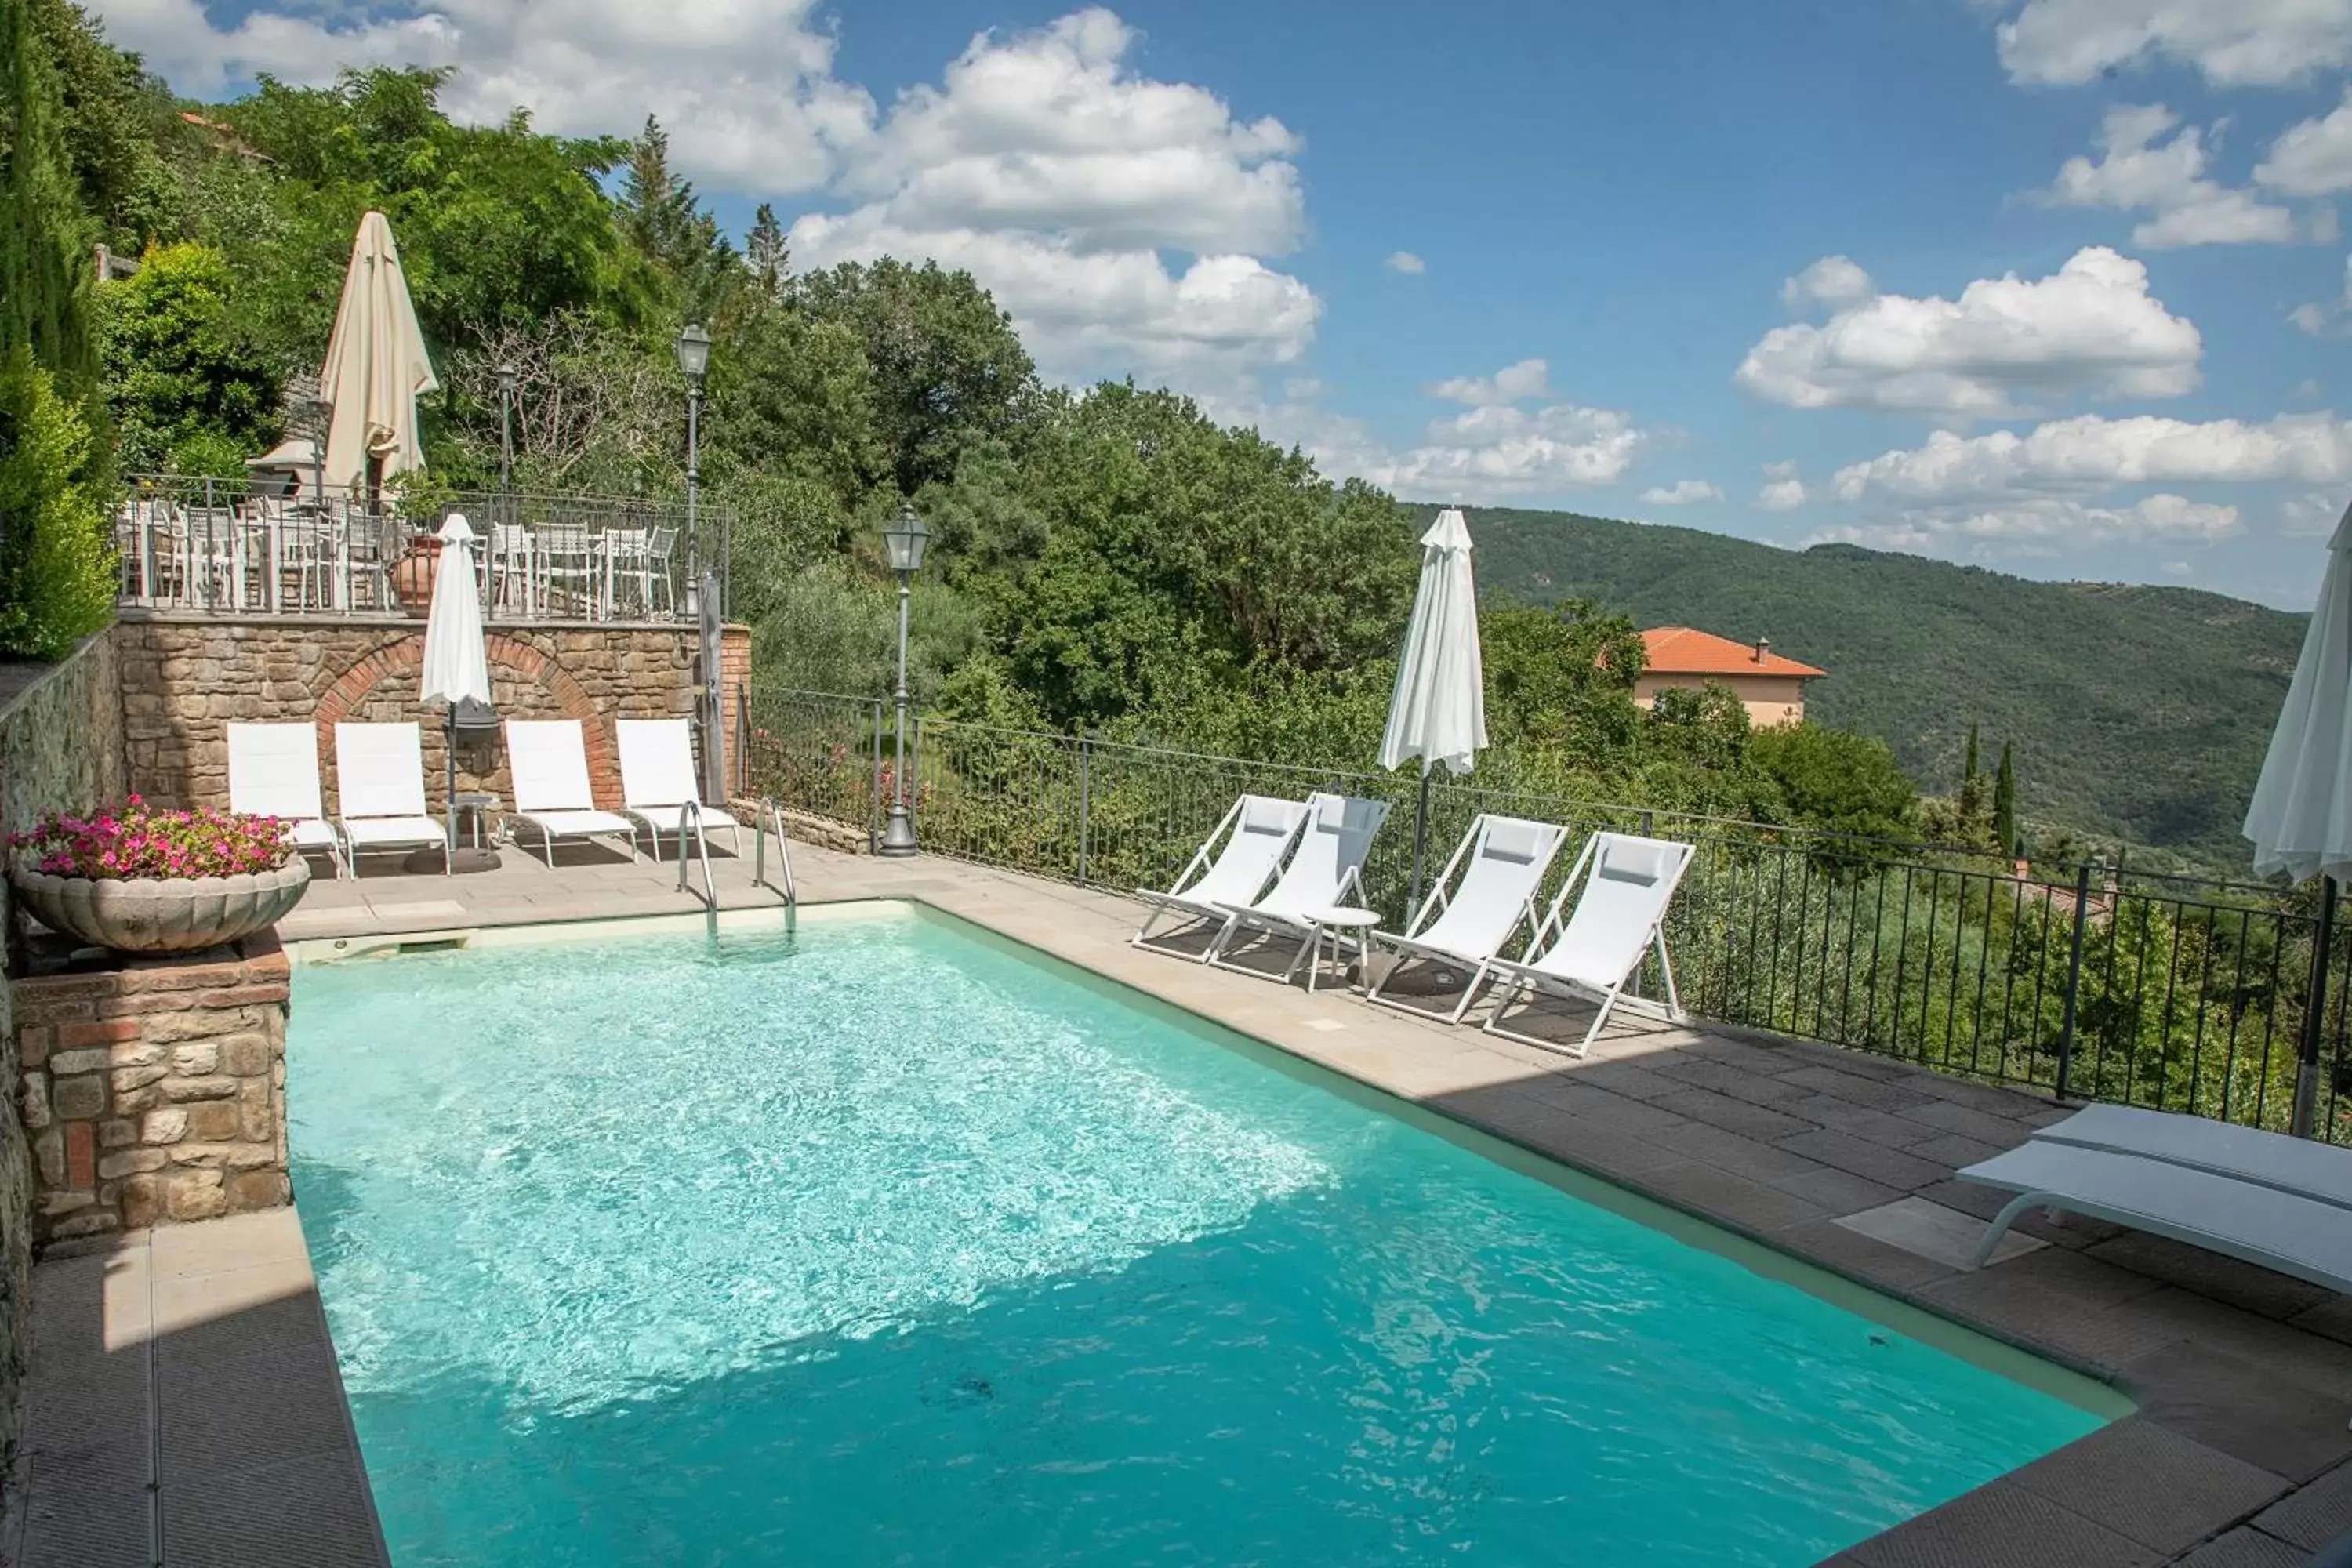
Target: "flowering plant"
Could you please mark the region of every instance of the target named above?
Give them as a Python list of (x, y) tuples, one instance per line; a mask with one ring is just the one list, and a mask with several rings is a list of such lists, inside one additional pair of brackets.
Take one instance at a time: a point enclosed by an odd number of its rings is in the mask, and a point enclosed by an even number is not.
[(109, 880), (142, 878), (182, 879), (266, 872), (284, 865), (292, 851), (289, 823), (279, 818), (209, 809), (167, 811), (152, 807), (136, 795), (88, 817), (52, 813), (29, 831), (9, 834), (8, 847), (22, 852), (33, 869), (54, 876)]

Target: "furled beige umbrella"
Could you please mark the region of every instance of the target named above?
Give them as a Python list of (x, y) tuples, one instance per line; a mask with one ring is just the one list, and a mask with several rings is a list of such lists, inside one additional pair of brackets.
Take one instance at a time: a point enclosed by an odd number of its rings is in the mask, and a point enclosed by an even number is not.
[(360, 224), (321, 378), (322, 395), (331, 405), (322, 475), (327, 488), (362, 495), (371, 482), (425, 467), (415, 406), (417, 395), (437, 389), (389, 224), (380, 212), (369, 211)]

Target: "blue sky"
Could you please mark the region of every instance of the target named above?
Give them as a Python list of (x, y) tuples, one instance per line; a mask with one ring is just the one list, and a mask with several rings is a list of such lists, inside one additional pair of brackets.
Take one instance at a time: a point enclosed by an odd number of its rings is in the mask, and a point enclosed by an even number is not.
[(972, 268), (1013, 311), (1048, 374), (1163, 382), (1408, 498), (1549, 506), (1712, 529), (1790, 545), (1839, 538), (2047, 575), (2182, 583), (2306, 608), (2328, 531), (2352, 494), (2347, 249), (2335, 208), (2352, 190), (2352, 0), (1793, 0), (1781, 4), (1425, 6), (1130, 0), (1109, 10), (971, 0), (815, 6), (807, 0), (737, 0), (649, 14), (633, 0), (497, 0), (203, 8), (193, 0), (97, 0), (110, 32), (194, 93), (234, 93), (258, 70), (316, 81), (341, 64), (404, 59), (458, 66), (452, 110), (482, 118), (523, 101), (550, 130), (631, 132), (651, 110), (718, 213), (740, 230), (758, 199), (773, 200), (803, 261), (919, 251)]

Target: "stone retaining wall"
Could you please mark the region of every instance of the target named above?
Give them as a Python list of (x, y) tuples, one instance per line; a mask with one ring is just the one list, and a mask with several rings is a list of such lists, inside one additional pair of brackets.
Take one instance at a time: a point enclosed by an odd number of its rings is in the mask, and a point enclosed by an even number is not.
[[(336, 808), (333, 725), (338, 721), (420, 722), (429, 806), (437, 814), (446, 809), (446, 757), (437, 709), (427, 711), (417, 699), (425, 631), (422, 623), (282, 616), (236, 620), (152, 613), (129, 616), (119, 627), (125, 738), (131, 787), (159, 801), (181, 805), (226, 804), (226, 726), (231, 721), (318, 723), (325, 805)], [(694, 716), (699, 637), (691, 625), (492, 625), (488, 641), (494, 703), (501, 718), (573, 718), (583, 722), (593, 786), (600, 806), (618, 808), (621, 795), (612, 720)], [(511, 805), (502, 743), (459, 743), (457, 789), (492, 791)], [(750, 679), (749, 628), (730, 626), (721, 641), (726, 725), (733, 733), (735, 692)]]
[(289, 990), (289, 962), (273, 931), (196, 954), (111, 958), (103, 966), (32, 973), (10, 984), (24, 1121), (33, 1138), (33, 1246), (282, 1205), (289, 1202), (284, 1096), (284, 1047)]
[[(111, 633), (100, 633), (58, 664), (31, 672), (11, 668), (11, 698), (0, 704), (0, 834), (20, 830), (51, 811), (79, 808), (121, 794), (126, 786), (117, 652)], [(19, 1397), (27, 1346), (31, 1247), (34, 1227), (34, 1173), (26, 1131), (16, 1095), (0, 1092), (0, 1457), (12, 1450), (17, 1432)], [(0, 978), (0, 1089), (19, 1085), (21, 1069), (7, 984)], [(5, 876), (0, 876), (0, 970), (14, 973), (23, 956), (16, 950), (16, 924)]]

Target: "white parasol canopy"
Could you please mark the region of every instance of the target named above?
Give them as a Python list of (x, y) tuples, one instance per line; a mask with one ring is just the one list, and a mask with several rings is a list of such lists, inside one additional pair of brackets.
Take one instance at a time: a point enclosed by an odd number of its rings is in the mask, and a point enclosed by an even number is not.
[(1421, 541), (1425, 552), (1418, 590), (1399, 664), (1390, 712), (1379, 756), (1380, 766), (1391, 770), (1409, 759), (1422, 759), (1424, 773), (1435, 763), (1460, 775), (1474, 769), (1476, 752), (1488, 744), (1484, 715), (1483, 671), (1471, 560), (1472, 542), (1462, 511), (1452, 508), (1440, 512)]
[(415, 406), (416, 396), (437, 388), (389, 225), (382, 213), (370, 210), (360, 224), (321, 377), (320, 395), (333, 405), (325, 446), (324, 483), (331, 489), (360, 492), (368, 483), (370, 458), (377, 459), (382, 478), (421, 469), (425, 467)]
[(463, 514), (452, 513), (439, 532), (444, 544), (436, 565), (422, 665), (422, 701), (456, 704), (467, 698), (487, 706), (492, 698), (486, 655), (483, 616), (472, 551), (475, 535)]
[(1383, 769), (1393, 769), (1411, 758), (1421, 761), (1421, 785), (1416, 806), (1410, 909), (1418, 910), (1425, 865), (1430, 773), (1438, 763), (1457, 775), (1471, 772), (1478, 751), (1488, 743), (1484, 714), (1483, 668), (1471, 560), (1472, 542), (1461, 510), (1442, 510), (1422, 538), (1424, 557), (1378, 761)]
[(2254, 870), (2264, 877), (2283, 871), (2298, 882), (2323, 873), (2339, 883), (2352, 877), (2352, 509), (2348, 509), (2332, 539), (2318, 600), (2242, 829), (2254, 847)]

